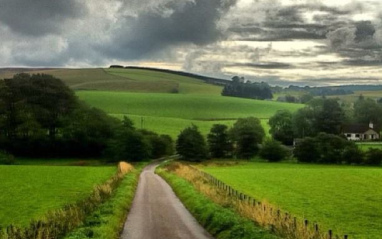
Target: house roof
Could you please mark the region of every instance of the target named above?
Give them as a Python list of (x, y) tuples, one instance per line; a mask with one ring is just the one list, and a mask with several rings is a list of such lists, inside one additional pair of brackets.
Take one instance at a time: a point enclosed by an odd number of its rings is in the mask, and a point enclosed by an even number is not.
[(345, 124), (347, 125), (343, 125), (342, 128), (343, 133), (364, 133), (369, 130), (373, 130), (379, 134), (380, 130), (375, 124), (373, 128), (370, 128), (368, 124)]

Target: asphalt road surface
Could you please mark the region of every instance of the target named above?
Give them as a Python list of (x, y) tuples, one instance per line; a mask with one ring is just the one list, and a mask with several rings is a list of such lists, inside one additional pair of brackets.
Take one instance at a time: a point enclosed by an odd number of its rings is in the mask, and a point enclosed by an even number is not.
[(146, 167), (141, 173), (135, 197), (120, 239), (213, 239), (204, 228), (200, 226), (196, 220), (187, 210), (176, 196), (169, 185), (160, 177), (154, 173), (157, 162)]

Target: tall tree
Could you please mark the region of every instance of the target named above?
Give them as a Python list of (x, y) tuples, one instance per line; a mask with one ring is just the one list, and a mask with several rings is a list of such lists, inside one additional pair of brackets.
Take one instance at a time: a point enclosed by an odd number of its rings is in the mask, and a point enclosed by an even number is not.
[(382, 123), (382, 106), (374, 101), (373, 99), (368, 98), (366, 99), (359, 99), (354, 105), (354, 117), (356, 122), (364, 124), (369, 124), (367, 123), (373, 122), (374, 124), (381, 125)]
[(182, 156), (182, 159), (189, 161), (201, 161), (206, 159), (207, 157), (207, 146), (205, 140), (203, 136), (195, 125), (191, 125), (193, 126), (188, 127), (183, 130), (182, 130), (177, 139), (176, 144), (176, 150), (178, 154)]
[(247, 159), (255, 156), (259, 149), (258, 144), (261, 144), (265, 135), (264, 129), (262, 128), (260, 120), (257, 118), (251, 117), (246, 118), (241, 118), (236, 121), (231, 131), (231, 135), (236, 147), (236, 154), (238, 157), (247, 158)]
[(279, 141), (287, 145), (291, 145), (293, 144), (294, 134), (292, 120), (292, 114), (290, 111), (286, 110), (280, 110), (276, 112), (276, 114), (269, 119), (270, 131), (271, 134), (274, 139)]
[(315, 127), (318, 133), (319, 132), (323, 132), (331, 134), (340, 134), (341, 126), (345, 119), (345, 115), (343, 110), (340, 105), (336, 99), (325, 99), (322, 106), (321, 110), (318, 110), (315, 116)]
[(233, 148), (232, 143), (229, 137), (228, 128), (226, 125), (218, 124), (214, 124), (211, 129), (207, 137), (207, 139), (209, 150), (211, 157), (216, 158), (223, 158), (231, 156)]

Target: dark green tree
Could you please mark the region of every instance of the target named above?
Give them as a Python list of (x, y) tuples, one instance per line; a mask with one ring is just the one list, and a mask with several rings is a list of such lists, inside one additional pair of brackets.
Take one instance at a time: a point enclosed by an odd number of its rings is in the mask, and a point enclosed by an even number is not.
[(317, 162), (320, 158), (321, 157), (320, 152), (317, 146), (318, 146), (317, 142), (314, 138), (308, 137), (306, 137), (298, 142), (293, 152), (294, 156), (296, 157), (299, 162), (305, 162), (309, 163), (313, 162)]
[(309, 107), (305, 107), (300, 109), (292, 115), (292, 123), (294, 135), (295, 137), (300, 138), (315, 136), (316, 132), (316, 131), (314, 127), (314, 114), (313, 110)]
[(309, 94), (311, 93), (306, 93), (308, 94), (305, 94), (300, 97), (300, 101), (302, 104), (306, 104), (308, 103), (314, 98), (313, 95)]
[(266, 159), (270, 162), (278, 162), (288, 157), (289, 155), (289, 150), (278, 141), (274, 140), (275, 139), (267, 138), (269, 139), (265, 139), (260, 150), (259, 154), (262, 158)]
[(286, 110), (280, 110), (276, 112), (276, 114), (269, 119), (270, 131), (269, 131), (273, 138), (287, 145), (292, 145), (293, 143), (294, 135), (292, 119), (292, 114), (290, 111)]
[(173, 146), (173, 142), (170, 136), (166, 135), (159, 135), (156, 133), (151, 131), (145, 130), (137, 130), (142, 133), (148, 141), (151, 147), (151, 148), (150, 158), (156, 159), (160, 158), (164, 156), (173, 154), (174, 151)]
[(231, 141), (229, 137), (228, 127), (226, 125), (218, 124), (214, 124), (211, 129), (210, 132), (207, 137), (208, 146), (211, 157), (216, 158), (224, 158), (232, 156), (233, 146)]
[(113, 139), (109, 141), (108, 146), (105, 152), (106, 156), (112, 161), (116, 162), (117, 161), (140, 161), (145, 160), (150, 158), (152, 149), (149, 141), (142, 133), (135, 130), (120, 128), (116, 135)]
[(316, 111), (314, 128), (315, 128), (317, 132), (323, 132), (331, 134), (340, 134), (341, 126), (342, 124), (345, 120), (345, 115), (343, 110), (340, 105), (336, 99), (325, 99), (321, 108), (321, 109)]
[(345, 148), (343, 154), (343, 159), (347, 164), (358, 165), (363, 164), (364, 162), (365, 153), (355, 144), (352, 144)]
[(382, 159), (382, 150), (378, 149), (371, 148), (366, 152), (365, 159), (365, 163), (368, 165), (373, 165), (377, 166), (381, 165)]
[(366, 125), (372, 122), (377, 125), (381, 125), (382, 123), (382, 106), (373, 100), (369, 98), (365, 99), (362, 99), (357, 101), (354, 105), (354, 115), (355, 121), (361, 124), (366, 124)]
[(258, 145), (261, 144), (265, 135), (264, 129), (262, 128), (260, 120), (257, 118), (251, 117), (246, 118), (241, 118), (236, 121), (231, 130), (231, 136), (235, 146), (236, 156), (248, 159), (256, 155), (259, 149)]
[(205, 140), (203, 136), (195, 125), (191, 125), (193, 126), (188, 127), (183, 130), (182, 130), (177, 139), (176, 144), (176, 149), (177, 153), (181, 156), (183, 160), (192, 161), (201, 161), (206, 159), (207, 157), (207, 146)]

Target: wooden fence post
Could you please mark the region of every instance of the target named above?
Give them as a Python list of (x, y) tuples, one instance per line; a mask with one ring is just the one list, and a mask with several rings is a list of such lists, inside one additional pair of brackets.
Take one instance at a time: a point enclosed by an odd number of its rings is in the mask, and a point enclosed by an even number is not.
[(332, 239), (332, 230), (329, 230), (328, 235), (329, 235), (329, 239)]

